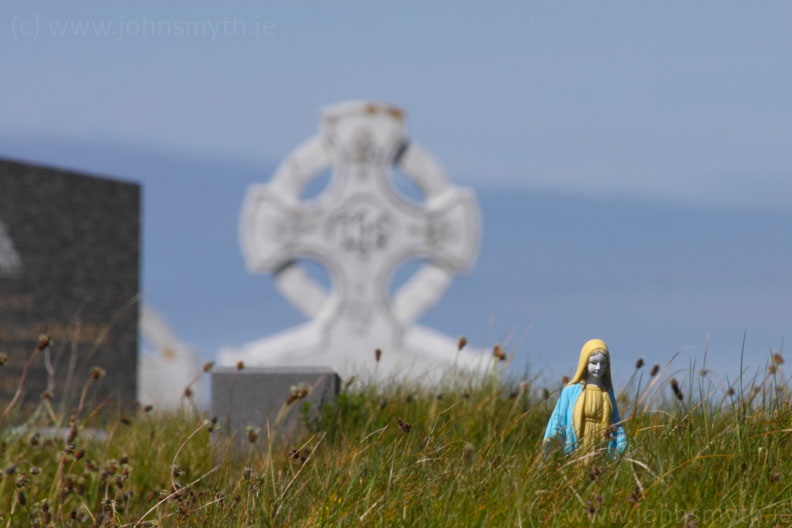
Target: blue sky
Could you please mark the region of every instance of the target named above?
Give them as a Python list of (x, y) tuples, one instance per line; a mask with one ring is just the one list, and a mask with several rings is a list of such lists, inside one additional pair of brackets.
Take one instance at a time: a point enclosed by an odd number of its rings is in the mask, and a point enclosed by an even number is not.
[(556, 378), (570, 366), (548, 359), (568, 353), (572, 359), (587, 336), (603, 332), (631, 362), (639, 355), (661, 360), (683, 346), (700, 355), (707, 331), (724, 365), (733, 364), (745, 328), (756, 363), (791, 330), (790, 286), (792, 165), (787, 146), (792, 143), (792, 37), (788, 29), (792, 6), (779, 2), (619, 3), (500, 3), (498, 9), (467, 2), (186, 2), (8, 2), (0, 5), (0, 155), (30, 159), (140, 181), (145, 184), (144, 289), (181, 334), (209, 358), (220, 343), (236, 344), (295, 324), (300, 318), (276, 295), (267, 277), (247, 277), (236, 243), (236, 219), (246, 184), (266, 180), (281, 158), (316, 131), (319, 107), (355, 98), (383, 99), (407, 109), (409, 134), (441, 161), (454, 181), (473, 186), (481, 195), (485, 230), (480, 263), (422, 321), (452, 334), (480, 327), (481, 341), (493, 341), (512, 331), (527, 334), (519, 353), (529, 364)]

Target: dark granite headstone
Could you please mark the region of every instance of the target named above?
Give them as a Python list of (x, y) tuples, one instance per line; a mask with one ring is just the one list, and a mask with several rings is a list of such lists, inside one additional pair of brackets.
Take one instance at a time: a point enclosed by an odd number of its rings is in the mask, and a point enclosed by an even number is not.
[(45, 390), (51, 391), (55, 402), (75, 403), (94, 366), (102, 367), (107, 375), (93, 384), (88, 393), (91, 405), (103, 404), (103, 408), (112, 409), (133, 404), (136, 397), (139, 271), (140, 186), (17, 162), (0, 160), (0, 352), (8, 359), (0, 369), (0, 411), (15, 394), (26, 362), (33, 352), (40, 334), (50, 335), (55, 344), (44, 354), (39, 354), (31, 364), (25, 382), (21, 407), (37, 402)]

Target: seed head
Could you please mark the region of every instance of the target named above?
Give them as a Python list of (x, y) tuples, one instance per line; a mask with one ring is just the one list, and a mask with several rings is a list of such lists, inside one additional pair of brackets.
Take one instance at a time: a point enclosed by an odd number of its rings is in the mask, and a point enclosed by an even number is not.
[(659, 369), (660, 368), (658, 364), (655, 364), (652, 368), (650, 374), (651, 377), (653, 377), (658, 373)]
[(644, 360), (641, 358), (640, 358), (636, 361), (635, 368), (637, 369), (641, 369), (644, 365)]
[(637, 504), (643, 499), (643, 492), (642, 494), (640, 487), (635, 487), (631, 495), (627, 500), (630, 502)]
[(52, 393), (48, 390), (46, 390), (41, 393), (41, 398), (45, 400), (51, 400), (52, 398)]
[(586, 502), (586, 510), (589, 520), (593, 521), (594, 517), (599, 509), (602, 502), (602, 499), (600, 495), (597, 495), (595, 502)]
[(40, 335), (38, 339), (36, 350), (40, 352), (41, 351), (52, 345), (52, 341), (49, 336), (44, 335)]
[(291, 462), (304, 464), (308, 460), (308, 456), (311, 454), (309, 449), (302, 450), (292, 449), (287, 453), (287, 457)]
[(259, 430), (259, 428), (255, 428), (251, 426), (247, 426), (246, 429), (247, 438), (250, 443), (255, 443), (256, 440), (258, 436)]
[(205, 362), (202, 368), (203, 372), (208, 372), (213, 368), (215, 363), (212, 361), (208, 361), (210, 362)]
[(503, 361), (506, 359), (506, 355), (500, 345), (495, 345), (492, 352), (494, 358), (495, 358), (499, 361)]
[(777, 365), (782, 365), (784, 362), (784, 360), (780, 353), (774, 353), (773, 356), (773, 362)]
[(184, 397), (189, 399), (190, 398), (193, 396), (193, 392), (191, 388), (190, 387), (186, 387), (184, 391)]
[(245, 367), (245, 365), (243, 361), (238, 361), (236, 365), (238, 371), (240, 371), (244, 369)]
[(460, 351), (465, 347), (467, 343), (467, 339), (464, 337), (460, 337), (458, 341), (458, 350)]
[(378, 363), (380, 360), (382, 356), (382, 350), (379, 348), (378, 347), (375, 351), (375, 361)]
[(286, 404), (288, 405), (303, 398), (309, 394), (309, 386), (302, 384), (291, 387), (291, 391), (289, 395), (286, 399)]
[(670, 380), (670, 384), (673, 392), (676, 398), (681, 401), (684, 399), (683, 393), (682, 392), (677, 381), (673, 378)]
[(99, 379), (105, 375), (105, 370), (100, 367), (96, 366), (91, 369), (90, 375), (91, 379), (91, 380), (95, 381)]
[(698, 523), (694, 516), (693, 512), (686, 512), (683, 518), (683, 528), (697, 528)]
[(471, 460), (474, 454), (475, 448), (475, 447), (472, 443), (468, 442), (467, 442), (463, 448), (463, 455), (466, 461), (467, 460)]
[(400, 430), (405, 434), (410, 432), (412, 427), (412, 425), (408, 423), (405, 422), (398, 417), (395, 418), (395, 419)]
[(8, 360), (8, 357), (6, 352), (0, 352), (0, 366), (5, 366)]

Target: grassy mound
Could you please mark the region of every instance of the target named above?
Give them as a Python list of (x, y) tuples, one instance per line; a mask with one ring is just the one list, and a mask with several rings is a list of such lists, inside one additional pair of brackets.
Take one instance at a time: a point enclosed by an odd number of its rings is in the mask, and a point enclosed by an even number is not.
[[(770, 363), (767, 378), (758, 383), (721, 387), (711, 372), (689, 373), (683, 384), (673, 380), (660, 369), (643, 369), (641, 364), (618, 400), (630, 446), (624, 456), (543, 454), (540, 440), (560, 387), (549, 390), (528, 383), (504, 382), (496, 373), (473, 384), (450, 383), (433, 388), (391, 383), (348, 384), (334, 405), (322, 409), (323, 422), (309, 426), (299, 444), (272, 444), (265, 431), (248, 439), (261, 447), (258, 455), (243, 460), (220, 456), (210, 445), (210, 436), (219, 434), (211, 420), (194, 412), (169, 413), (140, 408), (136, 415), (107, 420), (84, 410), (57, 417), (46, 398), (20, 429), (4, 423), (0, 438), (0, 526), (439, 526), (786, 526), (792, 523), (792, 410), (787, 382), (782, 381), (780, 355)], [(44, 427), (62, 425), (64, 435), (46, 435)]]

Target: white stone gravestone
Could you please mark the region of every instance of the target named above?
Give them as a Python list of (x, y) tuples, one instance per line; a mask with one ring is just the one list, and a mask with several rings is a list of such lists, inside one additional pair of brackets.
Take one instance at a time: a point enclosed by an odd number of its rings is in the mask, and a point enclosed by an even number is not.
[[(453, 276), (470, 269), (478, 253), (481, 228), (478, 204), (471, 190), (453, 186), (439, 165), (419, 145), (406, 139), (404, 113), (394, 106), (377, 102), (346, 102), (327, 108), (323, 113), (319, 134), (298, 147), (280, 166), (269, 183), (249, 187), (241, 215), (240, 242), (249, 271), (274, 274), (279, 291), (311, 320), (298, 327), (248, 344), (239, 349), (222, 349), (218, 363), (229, 366), (241, 361), (250, 366), (310, 365), (331, 367), (345, 377), (372, 372), (375, 367), (375, 348), (383, 352), (376, 371), (385, 375), (435, 378), (450, 365), (466, 370), (483, 369), (487, 359), (467, 349), (458, 352), (457, 340), (415, 323), (419, 316), (437, 301), (450, 284)], [(389, 178), (395, 166), (422, 191), (425, 198), (421, 204), (408, 200), (394, 189)], [(422, 267), (391, 296), (387, 287), (395, 270), (407, 260), (422, 259)], [(310, 201), (299, 200), (304, 187), (329, 167), (333, 172), (325, 191)], [(332, 282), (330, 291), (307, 274), (298, 259), (316, 260), (327, 269)]]
[(191, 407), (186, 391), (189, 386), (192, 403), (198, 406), (203, 406), (203, 388), (202, 367), (196, 351), (180, 339), (170, 327), (161, 315), (150, 306), (143, 304), (141, 308), (139, 325), (142, 336), (141, 353), (138, 358), (138, 401), (144, 405), (152, 405), (158, 410), (170, 410), (182, 407)]
[(7, 230), (3, 222), (0, 219), (0, 276), (11, 277), (15, 277), (20, 275), (23, 269), (23, 264), (13, 242), (8, 234)]

